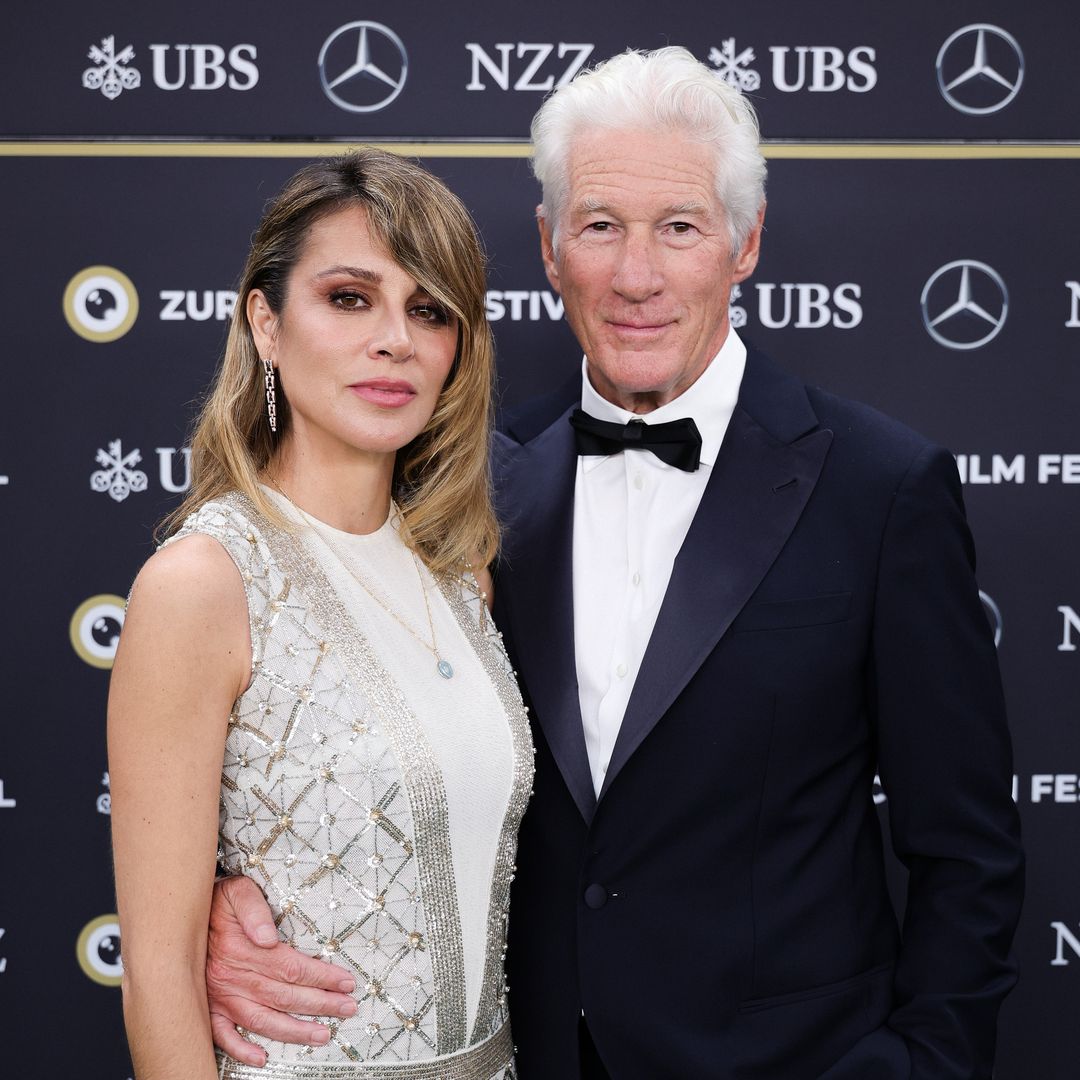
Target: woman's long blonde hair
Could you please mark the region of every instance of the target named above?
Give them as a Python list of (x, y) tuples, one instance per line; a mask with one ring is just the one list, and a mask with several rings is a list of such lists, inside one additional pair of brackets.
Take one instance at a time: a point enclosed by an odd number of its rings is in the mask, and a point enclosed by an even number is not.
[(240, 490), (270, 519), (282, 524), (282, 518), (258, 486), (281, 440), (290, 430), (290, 409), (280, 381), (276, 393), (277, 435), (268, 426), (263, 370), (246, 314), (248, 296), (253, 289), (261, 289), (275, 315), (283, 310), (290, 272), (299, 259), (310, 228), (319, 219), (353, 205), (364, 209), (371, 234), (382, 242), (393, 259), (459, 321), (456, 357), (429, 423), (413, 441), (397, 452), (393, 493), (404, 519), (403, 535), (436, 575), (489, 564), (497, 549), (500, 535), (492, 508), (489, 460), (495, 351), (485, 315), (485, 259), (470, 214), (444, 184), (414, 162), (367, 147), (302, 168), (267, 206), (244, 269), (222, 362), (195, 424), (192, 440), (191, 487), (183, 503), (159, 525), (160, 537), (174, 532), (191, 512), (227, 491)]

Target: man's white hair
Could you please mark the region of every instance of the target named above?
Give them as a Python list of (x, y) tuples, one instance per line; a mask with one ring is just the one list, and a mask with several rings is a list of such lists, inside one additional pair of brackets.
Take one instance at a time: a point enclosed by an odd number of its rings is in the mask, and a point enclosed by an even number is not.
[(581, 74), (549, 97), (534, 117), (531, 130), (534, 149), (533, 170), (542, 187), (540, 214), (550, 225), (556, 240), (568, 193), (570, 156), (574, 138), (591, 130), (672, 131), (714, 147), (716, 193), (726, 214), (733, 256), (741, 250), (763, 207), (766, 166), (760, 150), (760, 136), (756, 114), (750, 102), (682, 47), (671, 46), (652, 51), (628, 50)]

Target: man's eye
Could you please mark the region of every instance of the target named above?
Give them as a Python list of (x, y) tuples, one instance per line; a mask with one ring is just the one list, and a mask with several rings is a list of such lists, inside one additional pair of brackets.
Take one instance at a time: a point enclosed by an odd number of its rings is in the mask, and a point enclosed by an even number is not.
[(605, 232), (610, 230), (610, 223), (605, 221), (598, 221), (590, 224), (587, 228), (592, 231), (597, 232)]
[(682, 235), (690, 232), (693, 227), (690, 223), (684, 222), (672, 222), (670, 227), (674, 233)]

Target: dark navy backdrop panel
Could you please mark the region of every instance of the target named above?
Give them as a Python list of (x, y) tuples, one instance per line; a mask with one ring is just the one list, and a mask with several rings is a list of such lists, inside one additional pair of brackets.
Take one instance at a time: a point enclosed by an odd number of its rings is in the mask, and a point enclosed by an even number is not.
[(955, 453), (976, 538), (987, 615), (996, 629), (1016, 747), (1016, 788), (1029, 854), (1029, 894), (1017, 943), (1023, 979), (1003, 1011), (997, 1077), (1012, 1080), (1070, 1076), (1080, 1048), (1080, 878), (1071, 855), (1080, 848), (1080, 737), (1076, 714), (1080, 676), (1080, 209), (1080, 104), (1071, 78), (1080, 25), (1068, 4), (1021, 7), (995, 0), (875, 10), (849, 2), (822, 11), (793, 0), (729, 11), (695, 0), (661, 14), (614, 4), (468, 5), (336, 2), (304, 7), (195, 2), (169, 10), (115, 0), (92, 9), (64, 1), (47, 12), (22, 5), (6, 15), (8, 54), (0, 73), (0, 151), (3, 189), (1, 289), (7, 326), (0, 405), (0, 596), (4, 600), (3, 673), (10, 689), (0, 744), (0, 1017), (6, 1067), (14, 1077), (51, 1078), (73, 1069), (90, 1080), (130, 1077), (119, 1011), (120, 944), (110, 875), (104, 717), (109, 668), (130, 580), (152, 547), (151, 529), (187, 487), (187, 428), (224, 342), (237, 274), (262, 205), (304, 159), (368, 139), (413, 152), (463, 196), (479, 223), (490, 259), (488, 311), (497, 338), (502, 401), (511, 405), (572, 375), (581, 359), (539, 260), (527, 150), (528, 121), (546, 92), (576, 70), (629, 46), (681, 43), (755, 98), (770, 147), (769, 208), (760, 269), (732, 297), (733, 321), (747, 338), (808, 380), (875, 405), (945, 444)]

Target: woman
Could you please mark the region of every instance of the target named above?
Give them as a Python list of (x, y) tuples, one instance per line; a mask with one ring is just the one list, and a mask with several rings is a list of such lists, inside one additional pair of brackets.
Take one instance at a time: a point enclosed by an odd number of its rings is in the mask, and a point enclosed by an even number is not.
[[(246, 1077), (506, 1080), (514, 1075), (501, 960), (516, 830), (532, 782), (531, 750), (523, 706), (484, 604), (486, 570), (499, 538), (490, 504), (487, 461), (493, 348), (483, 315), (484, 263), (472, 223), (459, 201), (433, 176), (393, 155), (367, 150), (305, 167), (270, 205), (253, 240), (221, 369), (196, 427), (191, 494), (164, 526), (170, 536), (136, 578), (109, 694), (109, 751), (118, 903), (124, 943), (124, 1009), (136, 1073), (156, 1080)], [(253, 876), (270, 901), (282, 940), (340, 964), (356, 981), (354, 1016), (328, 1022), (329, 1042), (302, 1048), (263, 1040), (266, 1068), (243, 1065), (212, 1050), (203, 968), (216, 849), (226, 871)]]

